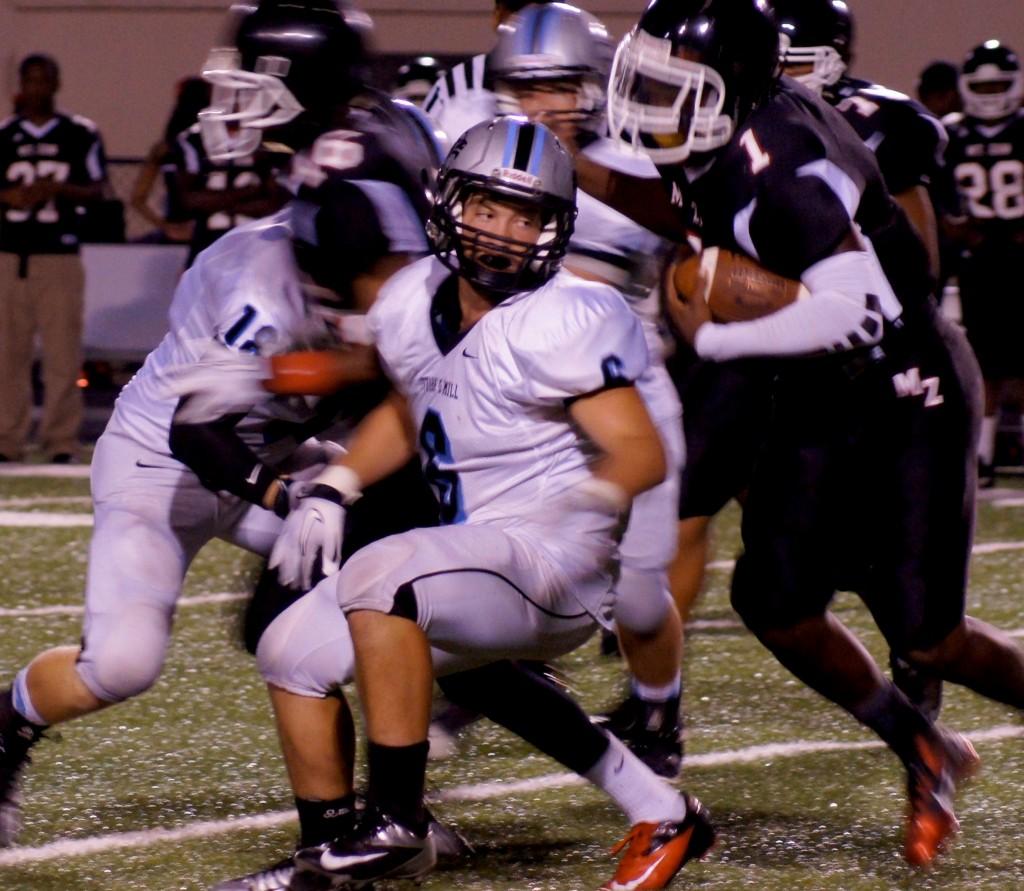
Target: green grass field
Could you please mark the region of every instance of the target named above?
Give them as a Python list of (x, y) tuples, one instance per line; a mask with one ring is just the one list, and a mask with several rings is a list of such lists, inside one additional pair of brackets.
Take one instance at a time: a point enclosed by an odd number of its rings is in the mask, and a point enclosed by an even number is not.
[[(709, 805), (720, 829), (720, 841), (707, 861), (686, 867), (672, 887), (772, 891), (807, 889), (1024, 889), (1024, 744), (1017, 715), (960, 690), (947, 690), (945, 717), (949, 725), (975, 735), (985, 769), (960, 798), (962, 833), (950, 853), (928, 874), (916, 874), (901, 861), (903, 779), (896, 760), (850, 719), (791, 679), (735, 621), (727, 600), (728, 571), (714, 570), (691, 633), (686, 668), (689, 764), (681, 782)], [(25, 826), (20, 847), (0, 853), (1, 891), (192, 891), (276, 860), (290, 848), (296, 829), (287, 812), (291, 803), (264, 693), (252, 663), (235, 642), (239, 602), (183, 604), (166, 672), (152, 692), (107, 712), (64, 727), (38, 747), (25, 784)], [(560, 774), (559, 766), (483, 722), (468, 731), (462, 757), (430, 766), (429, 782), (439, 815), (457, 825), (476, 847), (476, 855), (456, 868), (435, 873), (421, 886), (426, 891), (581, 891), (598, 888), (614, 871), (609, 849), (628, 829), (619, 814), (597, 791), (559, 781), (505, 789), (496, 785)], [(4, 683), (41, 648), (77, 641), (89, 528), (1, 525), (0, 680)], [(970, 605), (973, 613), (1024, 636), (1021, 582), (1024, 566), (1024, 505), (1001, 502), (1023, 490), (981, 504), (978, 542), (991, 545), (974, 558)], [(88, 514), (86, 479), (0, 478), (0, 513), (29, 522), (33, 513)], [(244, 591), (253, 573), (252, 558), (219, 542), (203, 551), (188, 577), (185, 596)], [(620, 663), (598, 657), (594, 642), (563, 663), (585, 706), (596, 711), (616, 700), (624, 687)], [(843, 595), (835, 606), (881, 660), (886, 652), (857, 599)], [(717, 522), (715, 560), (730, 559), (737, 549), (736, 514), (730, 511)]]

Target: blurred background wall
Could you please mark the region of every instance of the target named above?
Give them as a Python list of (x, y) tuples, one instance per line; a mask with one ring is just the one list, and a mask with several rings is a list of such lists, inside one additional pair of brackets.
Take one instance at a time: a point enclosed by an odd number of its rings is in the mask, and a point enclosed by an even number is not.
[[(105, 136), (111, 156), (141, 156), (159, 134), (172, 102), (173, 85), (183, 76), (197, 72), (222, 23), (228, 3), (205, 0), (0, 0), (0, 111), (8, 109), (16, 84), (16, 62), (29, 51), (45, 51), (56, 56), (65, 74), (61, 105), (96, 120)], [(970, 47), (989, 37), (998, 37), (1024, 53), (1024, 2), (1020, 0), (850, 0), (860, 28), (854, 71), (897, 89), (912, 92), (918, 70), (937, 57), (959, 61)], [(467, 54), (485, 49), (490, 45), (490, 0), (364, 0), (363, 7), (375, 17), (378, 51), (396, 53), (439, 52)], [(643, 3), (630, 0), (583, 0), (581, 5), (602, 17), (617, 37), (629, 28), (639, 15)]]

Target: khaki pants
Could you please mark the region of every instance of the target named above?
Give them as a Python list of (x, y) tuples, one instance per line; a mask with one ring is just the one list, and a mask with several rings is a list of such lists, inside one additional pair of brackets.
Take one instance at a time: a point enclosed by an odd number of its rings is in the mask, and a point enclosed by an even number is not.
[(8, 253), (0, 253), (0, 453), (14, 460), (22, 458), (30, 427), (32, 394), (31, 382), (34, 336), (38, 333), (41, 341), (44, 394), (43, 412), (38, 434), (41, 447), (46, 455), (77, 452), (82, 416), (82, 396), (77, 384), (81, 363), (81, 343), (83, 324), (84, 271), (78, 255), (33, 255), (28, 258), (27, 277), (19, 278), (19, 257)]

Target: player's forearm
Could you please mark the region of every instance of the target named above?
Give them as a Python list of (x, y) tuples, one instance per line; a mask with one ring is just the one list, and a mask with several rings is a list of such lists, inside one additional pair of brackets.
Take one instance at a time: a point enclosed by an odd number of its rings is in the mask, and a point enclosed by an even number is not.
[(277, 502), (282, 490), (278, 473), (262, 462), (238, 436), (234, 429), (238, 415), (203, 424), (184, 424), (172, 421), (168, 438), (171, 454), (191, 469), (206, 488), (212, 491), (226, 491), (246, 501), (272, 510), (285, 507)]
[(889, 287), (877, 268), (877, 261), (865, 251), (843, 253), (826, 259), (805, 272), (802, 280), (811, 295), (757, 320), (724, 324), (706, 323), (695, 332), (694, 348), (700, 357), (716, 361), (723, 361), (746, 357), (799, 356), (842, 351), (876, 343), (882, 336), (884, 319), (880, 303)]
[[(357, 427), (347, 445), (347, 452), (334, 460), (330, 468), (346, 468), (355, 475), (359, 488), (363, 488), (386, 477), (400, 469), (414, 456), (416, 450), (411, 421), (404, 397), (393, 391), (379, 406), (369, 413)], [(334, 484), (327, 478), (320, 480), (330, 485)], [(330, 477), (330, 469), (324, 475)]]
[(665, 190), (659, 179), (637, 177), (609, 169), (579, 154), (576, 158), (576, 169), (579, 188), (651, 231), (668, 239), (680, 242), (686, 239), (686, 230), (682, 223), (677, 209), (673, 207)]
[(916, 186), (893, 197), (903, 210), (927, 251), (929, 259), (929, 271), (934, 280), (938, 281), (940, 273), (940, 252), (938, 240), (938, 228), (933, 205), (925, 186)]

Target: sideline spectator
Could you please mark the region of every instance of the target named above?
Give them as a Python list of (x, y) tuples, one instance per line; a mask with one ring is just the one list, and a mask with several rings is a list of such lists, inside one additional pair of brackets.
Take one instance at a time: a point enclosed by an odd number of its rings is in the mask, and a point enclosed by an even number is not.
[(80, 373), (84, 275), (79, 256), (79, 232), (87, 204), (102, 200), (106, 172), (102, 140), (94, 123), (86, 118), (55, 111), (55, 97), (60, 87), (59, 67), (51, 56), (35, 54), (27, 56), (19, 65), (20, 91), (15, 103), (16, 113), (0, 124), (0, 406), (0, 461), (21, 460), (28, 440), (32, 405), (31, 373), (34, 337), (39, 333), (43, 352), (43, 412), (37, 435), (43, 452), (55, 463), (69, 463), (76, 458), (83, 400), (76, 382)]

